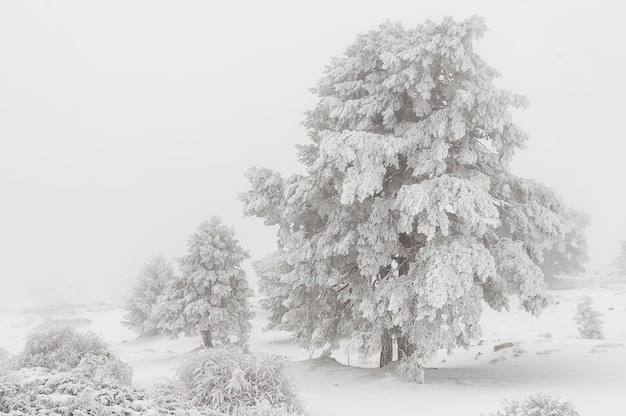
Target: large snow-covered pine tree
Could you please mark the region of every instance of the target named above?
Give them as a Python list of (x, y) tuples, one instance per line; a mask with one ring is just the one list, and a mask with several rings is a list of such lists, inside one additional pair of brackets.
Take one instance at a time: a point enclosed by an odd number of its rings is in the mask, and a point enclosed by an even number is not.
[(267, 225), (278, 225), (278, 250), (255, 264), (270, 315), (270, 327), (291, 331), (297, 341), (308, 347), (337, 348), (344, 339), (360, 347), (363, 354), (380, 353), (381, 367), (391, 360), (394, 340), (402, 360), (400, 370), (420, 381), (422, 365), (439, 349), (468, 345), (482, 334), (479, 324), (483, 301), (496, 310), (508, 308), (509, 295), (518, 295), (525, 310), (537, 315), (547, 303), (541, 265), (548, 250), (565, 250), (571, 226), (571, 211), (554, 191), (535, 181), (518, 178), (509, 172), (508, 164), (516, 150), (523, 148), (528, 136), (511, 121), (510, 107), (526, 106), (526, 99), (495, 87), (493, 80), (498, 74), (473, 51), (473, 43), (486, 30), (483, 20), (476, 17), (458, 23), (449, 17), (439, 24), (428, 22), (408, 31), (399, 24), (384, 24), (377, 30), (358, 36), (342, 57), (333, 59), (314, 90), (321, 99), (305, 120), (311, 142), (297, 149), (307, 174), (286, 177), (265, 168), (253, 168), (247, 174), (252, 188), (241, 195), (245, 215), (262, 217)]
[(159, 319), (158, 330), (174, 338), (182, 334), (189, 336), (201, 334), (205, 346), (210, 347), (216, 339), (223, 343), (243, 343), (248, 339), (251, 328), (250, 320), (252, 316), (248, 299), (253, 293), (248, 284), (245, 271), (241, 267), (241, 263), (250, 255), (240, 247), (234, 233), (234, 229), (223, 225), (219, 217), (214, 217), (209, 221), (203, 222), (189, 238), (187, 255), (178, 259), (181, 276), (171, 282), (167, 289), (167, 293), (162, 296), (156, 309)]
[(159, 254), (146, 264), (139, 275), (137, 283), (131, 295), (126, 301), (126, 308), (128, 311), (124, 318), (123, 324), (136, 332), (140, 335), (153, 335), (158, 333), (157, 326), (157, 319), (155, 315), (154, 310), (158, 298), (163, 294), (166, 287), (175, 278), (173, 268), (170, 262)]

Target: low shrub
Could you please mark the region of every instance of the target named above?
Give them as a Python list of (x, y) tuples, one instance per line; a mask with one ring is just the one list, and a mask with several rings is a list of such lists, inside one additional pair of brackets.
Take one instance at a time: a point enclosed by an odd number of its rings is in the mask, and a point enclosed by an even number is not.
[(73, 372), (77, 374), (91, 379), (94, 383), (99, 384), (112, 380), (123, 385), (130, 385), (132, 380), (132, 367), (123, 362), (117, 357), (113, 355), (102, 356), (90, 354), (86, 354), (81, 360)]
[(26, 345), (13, 371), (0, 372), (0, 413), (15, 416), (28, 415), (81, 416), (88, 415), (111, 416), (116, 415), (139, 416), (173, 415), (178, 416), (226, 416), (209, 410), (201, 412), (175, 391), (163, 391), (157, 396), (130, 387), (132, 368), (117, 358), (97, 335), (89, 332), (79, 332), (68, 326), (54, 326), (48, 329), (39, 329), (27, 336)]
[(402, 380), (409, 382), (423, 384), (425, 375), (423, 367), (420, 364), (414, 355), (410, 356), (407, 358), (402, 359), (397, 368), (396, 373)]
[(183, 391), (194, 405), (220, 412), (244, 416), (261, 415), (271, 416), (304, 414), (304, 406), (297, 394), (293, 380), (286, 372), (287, 361), (283, 358), (266, 354), (242, 353), (237, 347), (229, 348), (213, 348), (201, 351), (195, 356), (184, 362), (178, 369), (177, 378)]
[(285, 372), (286, 360), (274, 356), (245, 354), (234, 348), (217, 348), (202, 351), (180, 367), (175, 382), (168, 381), (155, 387), (154, 391), (147, 392), (130, 387), (132, 368), (111, 353), (105, 343), (93, 333), (81, 332), (66, 326), (55, 326), (48, 329), (40, 329), (28, 335), (23, 353), (17, 357), (14, 370), (0, 372), (0, 413), (14, 416), (29, 415), (81, 416), (86, 415), (112, 416), (117, 415), (138, 416), (142, 415), (211, 416), (292, 416), (304, 414), (303, 406), (297, 395), (292, 380)]
[(110, 356), (110, 352), (105, 342), (96, 334), (87, 331), (81, 332), (70, 326), (61, 324), (56, 324), (48, 328), (39, 327), (27, 335), (23, 352), (18, 358), (19, 367), (42, 367), (59, 371), (65, 371), (75, 368), (86, 355), (101, 356)]
[(202, 413), (185, 401), (157, 399), (143, 391), (120, 385), (109, 379), (101, 383), (96, 383), (82, 375), (75, 372), (60, 372), (41, 367), (20, 369), (7, 376), (0, 376), (0, 414), (7, 414), (12, 416), (31, 415), (72, 416), (95, 415), (104, 416), (125, 415), (129, 416), (152, 415), (201, 416), (199, 415), (218, 416), (206, 412)]
[(490, 416), (579, 416), (573, 405), (568, 402), (563, 402), (548, 395), (539, 394), (530, 396), (522, 401), (510, 401), (506, 402), (504, 409)]
[(6, 350), (2, 348), (0, 348), (0, 373), (1, 373), (8, 370), (9, 369), (11, 360), (10, 361), (10, 356)]
[(72, 327), (65, 324), (54, 324), (48, 328), (39, 328), (27, 335), (24, 350), (18, 357), (16, 361), (19, 368), (28, 368), (41, 367), (52, 370), (61, 371), (70, 371), (75, 375), (87, 378), (97, 385), (109, 382), (124, 385), (130, 385), (132, 378), (132, 367), (124, 363), (110, 351), (105, 342), (95, 333), (87, 331), (79, 331)]

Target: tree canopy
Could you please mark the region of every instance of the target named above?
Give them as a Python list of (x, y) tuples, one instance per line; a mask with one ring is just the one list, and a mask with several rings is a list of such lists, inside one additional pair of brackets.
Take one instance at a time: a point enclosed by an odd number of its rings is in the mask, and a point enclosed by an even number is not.
[(298, 148), (299, 159), (306, 166), (306, 174), (286, 177), (263, 167), (248, 170), (250, 189), (241, 195), (245, 215), (263, 218), (266, 224), (278, 226), (278, 250), (255, 264), (270, 315), (269, 328), (289, 330), (303, 346), (333, 349), (348, 339), (366, 355), (381, 352), (381, 367), (391, 360), (392, 341), (396, 340), (405, 369), (413, 369), (413, 379), (421, 379), (421, 366), (439, 349), (468, 345), (482, 334), (479, 322), (483, 301), (496, 310), (507, 308), (509, 295), (518, 295), (525, 310), (538, 315), (547, 303), (541, 266), (548, 251), (565, 252), (569, 243), (584, 252), (584, 244), (571, 241), (572, 211), (553, 190), (537, 182), (516, 177), (509, 171), (509, 163), (516, 151), (523, 148), (528, 136), (512, 122), (510, 108), (527, 106), (526, 98), (497, 88), (492, 80), (499, 75), (474, 52), (473, 44), (487, 30), (482, 19), (474, 17), (459, 23), (448, 17), (438, 24), (429, 21), (410, 30), (398, 24), (383, 24), (380, 29), (359, 35), (343, 56), (333, 59), (313, 91), (321, 98), (304, 122), (311, 142)]
[(132, 329), (140, 335), (153, 335), (159, 332), (157, 328), (158, 319), (155, 315), (154, 309), (157, 303), (158, 298), (162, 295), (168, 285), (175, 277), (174, 271), (171, 263), (166, 260), (163, 256), (158, 255), (145, 265), (139, 275), (137, 283), (131, 295), (126, 301), (126, 307), (128, 311), (124, 318), (123, 324)]
[(237, 342), (244, 343), (248, 339), (251, 328), (250, 320), (252, 316), (248, 299), (253, 293), (248, 284), (245, 271), (241, 267), (241, 262), (250, 256), (239, 245), (232, 228), (223, 225), (219, 217), (214, 217), (209, 221), (203, 222), (189, 238), (187, 255), (178, 259), (180, 270), (180, 276), (170, 282), (165, 292), (159, 299), (155, 314), (159, 320), (157, 326), (159, 331), (172, 337), (176, 337), (181, 333), (188, 336), (198, 334), (202, 335), (205, 346), (212, 346), (215, 339), (223, 343)]

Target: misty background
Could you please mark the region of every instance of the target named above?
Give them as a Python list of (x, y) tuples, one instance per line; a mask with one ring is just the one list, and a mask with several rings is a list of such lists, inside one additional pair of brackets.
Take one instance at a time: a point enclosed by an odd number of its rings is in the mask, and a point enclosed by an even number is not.
[[(626, 240), (625, 154), (626, 74), (626, 11), (617, 3), (606, 1), (377, 1), (245, 1), (241, 2), (171, 1), (1, 1), (0, 5), (0, 308), (62, 302), (120, 301), (129, 291), (143, 265), (158, 253), (170, 259), (186, 254), (186, 239), (202, 221), (219, 214), (226, 224), (234, 226), (241, 244), (256, 260), (274, 249), (276, 231), (256, 219), (243, 219), (237, 195), (247, 189), (244, 171), (255, 164), (290, 174), (301, 170), (293, 145), (307, 141), (303, 112), (314, 107), (317, 99), (310, 91), (333, 56), (340, 56), (360, 32), (377, 29), (383, 21), (401, 21), (406, 28), (450, 14), (459, 21), (475, 14), (485, 17), (489, 30), (475, 48), (485, 61), (502, 73), (497, 85), (530, 98), (530, 108), (513, 113), (515, 121), (531, 136), (526, 149), (515, 156), (511, 171), (520, 176), (536, 179), (556, 189), (568, 204), (589, 214), (593, 220), (586, 233), (589, 245), (589, 270), (611, 262), (619, 253), (618, 240)], [(251, 282), (255, 280), (249, 261), (246, 266)]]

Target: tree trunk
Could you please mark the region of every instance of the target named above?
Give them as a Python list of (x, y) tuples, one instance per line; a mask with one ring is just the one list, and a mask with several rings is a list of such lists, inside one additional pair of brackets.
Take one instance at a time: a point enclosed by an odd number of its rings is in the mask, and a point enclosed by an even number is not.
[(393, 356), (393, 339), (391, 334), (389, 330), (384, 330), (383, 334), (381, 337), (381, 350), (380, 355), (379, 368), (381, 368), (392, 362)]
[(398, 360), (401, 360), (407, 358), (415, 352), (415, 348), (413, 344), (409, 341), (407, 337), (403, 336), (397, 338), (398, 354)]
[(208, 330), (202, 331), (201, 332), (205, 348), (206, 347), (213, 347), (211, 330), (210, 327)]

